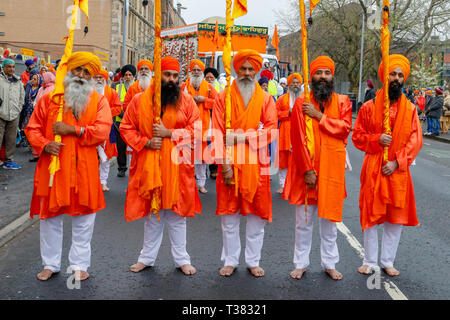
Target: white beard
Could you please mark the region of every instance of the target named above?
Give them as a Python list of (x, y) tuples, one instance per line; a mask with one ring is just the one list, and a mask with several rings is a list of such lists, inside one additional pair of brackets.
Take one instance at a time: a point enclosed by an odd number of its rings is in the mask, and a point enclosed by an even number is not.
[(296, 99), (301, 96), (301, 89), (299, 88), (297, 92), (294, 92), (294, 90), (290, 88), (289, 87), (288, 93), (289, 91), (289, 95), (290, 109), (292, 110)]
[[(66, 76), (64, 80), (65, 91), (64, 95), (65, 105), (65, 112), (71, 107), (72, 112), (77, 120), (85, 110), (89, 102), (91, 94), (94, 90), (95, 79), (86, 80), (72, 75), (73, 74), (69, 71)], [(78, 84), (80, 83), (74, 81), (82, 81), (84, 84)]]
[(140, 74), (138, 75), (139, 87), (144, 91), (148, 88), (150, 84), (151, 78), (150, 74), (144, 74), (146, 75)]
[(126, 90), (128, 90), (128, 88), (135, 82), (132, 80), (128, 81), (123, 81), (123, 85), (124, 85)]
[(243, 82), (243, 79), (248, 77), (241, 77), (236, 79), (236, 83), (245, 105), (245, 107), (247, 107), (254, 93), (255, 89), (255, 80), (253, 79), (250, 81), (244, 80)]
[(95, 82), (94, 87), (95, 90), (100, 94), (104, 95), (104, 92), (106, 84), (103, 80), (103, 82)]
[(190, 82), (194, 87), (194, 88), (198, 89), (200, 86), (204, 78), (203, 72), (202, 74), (196, 75), (191, 75), (190, 78)]

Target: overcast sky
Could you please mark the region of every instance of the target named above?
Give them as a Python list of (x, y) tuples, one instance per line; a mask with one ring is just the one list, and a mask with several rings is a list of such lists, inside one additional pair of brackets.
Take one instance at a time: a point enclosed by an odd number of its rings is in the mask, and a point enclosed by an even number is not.
[[(286, 5), (290, 0), (247, 0), (248, 7), (248, 11), (247, 15), (236, 19), (235, 24), (240, 25), (259, 26), (268, 27), (271, 32), (277, 22), (273, 11)], [(225, 17), (226, 1), (224, 0), (174, 0), (174, 7), (178, 2), (188, 9), (182, 11), (182, 16), (187, 24), (197, 23), (211, 16), (218, 16)]]

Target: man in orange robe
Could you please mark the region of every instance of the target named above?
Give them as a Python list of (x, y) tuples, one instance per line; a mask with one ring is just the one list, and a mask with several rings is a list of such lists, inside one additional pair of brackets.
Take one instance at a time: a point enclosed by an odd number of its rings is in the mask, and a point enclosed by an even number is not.
[(291, 158), (291, 148), (292, 150), (290, 135), (290, 118), (295, 101), (301, 94), (302, 77), (299, 73), (290, 74), (287, 80), (288, 92), (279, 98), (276, 103), (278, 113), (279, 129), (279, 177), (280, 188), (276, 191), (278, 194), (282, 194), (284, 188), (288, 166)]
[[(371, 100), (362, 105), (354, 126), (352, 137), (355, 147), (366, 153), (361, 172), (361, 186), (359, 202), (361, 226), (363, 230), (365, 254), (363, 264), (357, 271), (364, 274), (370, 273), (372, 267), (377, 265), (378, 257), (378, 246), (377, 225), (383, 224), (383, 233), (380, 258), (381, 266), (389, 276), (396, 276), (400, 273), (393, 266), (403, 226), (415, 226), (420, 225), (417, 218), (413, 185), (409, 168), (422, 146), (422, 134), (420, 122), (414, 105), (408, 100), (401, 90), (410, 72), (410, 64), (407, 58), (401, 55), (396, 54), (389, 57), (389, 88), (390, 105), (389, 110), (390, 128), (392, 128), (392, 135), (385, 134), (383, 125), (384, 115), (384, 94), (382, 88), (376, 93), (375, 101)], [(388, 163), (383, 163), (383, 148), (388, 146)], [(382, 63), (379, 67), (379, 80), (384, 81)]]
[(146, 59), (142, 59), (144, 60), (139, 61), (137, 65), (137, 80), (128, 89), (123, 102), (123, 111), (126, 112), (127, 107), (135, 95), (144, 91), (149, 87), (152, 77), (153, 66), (152, 62)]
[(191, 95), (199, 108), (202, 128), (201, 133), (201, 140), (197, 140), (195, 150), (197, 152), (199, 160), (196, 157), (195, 170), (196, 181), (200, 192), (204, 194), (208, 192), (205, 187), (206, 182), (208, 162), (212, 162), (205, 156), (212, 153), (205, 153), (205, 149), (208, 148), (207, 139), (207, 135), (210, 128), (211, 120), (211, 114), (217, 93), (213, 86), (204, 79), (204, 74), (205, 66), (203, 62), (195, 58), (190, 64), (190, 77), (181, 86), (181, 90)]
[(133, 150), (125, 207), (125, 221), (131, 221), (141, 218), (145, 218), (144, 229), (144, 244), (137, 263), (130, 267), (131, 271), (138, 272), (149, 266), (154, 265), (162, 241), (164, 225), (167, 224), (171, 242), (173, 256), (176, 267), (181, 269), (184, 274), (189, 275), (193, 274), (197, 271), (191, 264), (190, 257), (186, 250), (186, 217), (193, 217), (196, 213), (200, 213), (199, 199), (194, 177), (195, 167), (191, 160), (191, 149), (194, 132), (194, 122), (199, 121), (199, 111), (192, 97), (179, 89), (178, 80), (180, 65), (175, 58), (169, 56), (162, 59), (161, 64), (162, 79), (161, 98), (161, 114), (155, 114), (156, 109), (153, 103), (154, 91), (154, 80), (147, 90), (135, 96), (128, 107), (120, 127), (121, 134), (126, 142)]
[[(44, 268), (37, 276), (39, 280), (47, 280), (52, 274), (60, 271), (63, 231), (63, 213), (72, 216), (72, 244), (69, 255), (69, 260), (72, 270), (76, 270), (74, 279), (83, 280), (88, 278), (87, 268), (89, 267), (91, 254), (90, 243), (93, 231), (96, 213), (106, 207), (99, 177), (97, 147), (107, 139), (112, 125), (112, 118), (108, 101), (94, 90), (92, 76), (99, 72), (101, 65), (99, 58), (88, 52), (74, 52), (67, 61), (68, 71), (64, 78), (64, 110), (62, 122), (56, 121), (60, 106), (52, 101), (49, 93), (45, 94), (38, 102), (25, 130), (29, 142), (40, 155), (36, 168), (30, 212), (31, 217), (38, 215), (40, 219), (40, 238), (41, 252)], [(55, 174), (52, 187), (49, 187), (49, 166), (53, 156), (59, 156), (60, 168)], [(54, 135), (61, 135), (62, 139), (61, 144), (54, 141)]]
[[(269, 171), (270, 167), (270, 159), (268, 153), (268, 146), (272, 139), (271, 130), (277, 130), (277, 113), (275, 104), (271, 95), (263, 91), (255, 80), (255, 76), (261, 68), (263, 60), (260, 54), (256, 50), (246, 49), (238, 52), (233, 58), (233, 67), (238, 76), (230, 87), (231, 93), (231, 126), (232, 132), (226, 135), (225, 144), (233, 149), (234, 158), (224, 162), (226, 152), (223, 143), (225, 132), (225, 105), (226, 89), (217, 96), (213, 112), (213, 137), (215, 158), (218, 164), (218, 175), (216, 181), (217, 203), (216, 215), (221, 215), (223, 241), (222, 260), (225, 266), (219, 270), (221, 276), (230, 276), (238, 265), (241, 247), (239, 233), (240, 215), (247, 216), (245, 261), (250, 272), (256, 277), (264, 276), (264, 271), (259, 265), (263, 242), (265, 221), (272, 222), (272, 208)], [(257, 129), (262, 122), (262, 129)]]
[[(97, 147), (100, 162), (99, 169), (101, 182), (103, 191), (107, 191), (111, 190), (107, 186), (107, 182), (110, 166), (109, 160), (114, 156), (118, 156), (115, 140), (115, 136), (114, 127), (112, 126), (108, 139), (102, 144)], [(94, 78), (95, 82), (94, 87), (98, 93), (105, 96), (110, 106), (111, 114), (113, 118), (121, 113), (121, 103), (117, 92), (110, 87), (107, 82), (109, 77), (108, 71), (101, 69), (98, 74)]]
[[(321, 56), (311, 62), (310, 67), (311, 90), (310, 95), (311, 103), (305, 103), (303, 94), (295, 103), (291, 117), (291, 128), (292, 160), (289, 165), (283, 197), (296, 206), (296, 231), (294, 257), (295, 268), (290, 274), (293, 279), (300, 279), (309, 265), (309, 255), (312, 243), (313, 221), (316, 215), (319, 217), (319, 223), (321, 242), (321, 264), (327, 274), (334, 280), (342, 280), (342, 274), (336, 270), (335, 265), (340, 260), (336, 242), (337, 236), (337, 228), (336, 223), (342, 220), (343, 201), (346, 196), (345, 183), (346, 146), (352, 123), (351, 102), (347, 96), (339, 95), (334, 92), (334, 76), (335, 66), (333, 60), (328, 57)], [(314, 148), (309, 149), (307, 145), (305, 116), (309, 116), (312, 120)]]

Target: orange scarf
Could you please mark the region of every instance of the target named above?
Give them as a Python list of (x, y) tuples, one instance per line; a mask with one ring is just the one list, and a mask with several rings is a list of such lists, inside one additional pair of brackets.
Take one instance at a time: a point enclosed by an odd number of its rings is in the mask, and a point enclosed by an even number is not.
[[(60, 169), (55, 174), (53, 187), (49, 189), (49, 173), (48, 169), (52, 157), (44, 152), (39, 164), (39, 173), (37, 178), (36, 176), (37, 186), (36, 196), (49, 197), (49, 212), (56, 212), (62, 207), (71, 205), (71, 188), (75, 188), (75, 192), (78, 196), (79, 204), (89, 208), (94, 209), (99, 207), (98, 198), (99, 177), (97, 151), (96, 147), (81, 145), (77, 137), (70, 135), (62, 136), (62, 142), (64, 145), (59, 155), (60, 165)], [(62, 121), (68, 125), (85, 127), (89, 125), (93, 125), (96, 119), (98, 104), (100, 97), (98, 93), (94, 91), (91, 96), (89, 104), (78, 121), (74, 117), (71, 109), (64, 113)], [(59, 106), (50, 100), (45, 136), (49, 140), (54, 142), (53, 125), (56, 121), (59, 110)]]
[[(386, 207), (389, 204), (399, 208), (405, 208), (406, 202), (408, 171), (401, 171), (397, 170), (389, 176), (385, 176), (380, 172), (383, 165), (383, 152), (376, 154), (371, 154), (367, 159), (366, 170), (363, 171), (366, 178), (366, 187), (368, 191), (365, 194), (365, 201), (368, 207), (372, 209), (371, 222), (377, 221), (387, 214)], [(405, 95), (403, 93), (397, 103), (398, 107), (397, 114), (392, 132), (392, 140), (388, 150), (388, 161), (396, 160), (396, 152), (405, 146), (411, 133), (412, 110)], [(372, 124), (376, 133), (383, 133), (383, 123), (384, 111), (383, 101), (384, 97), (382, 89), (377, 92), (373, 111)]]
[[(253, 150), (249, 147), (249, 143), (234, 145), (234, 174), (236, 189), (236, 193), (239, 190), (243, 199), (252, 202), (257, 189), (259, 177), (258, 150)], [(257, 130), (260, 122), (262, 107), (264, 100), (264, 95), (263, 91), (259, 85), (255, 85), (255, 91), (246, 109), (244, 102), (235, 82), (231, 86), (231, 128), (234, 130), (240, 129), (245, 132), (248, 130)], [(242, 151), (245, 151), (245, 162), (242, 156)], [(238, 150), (241, 156), (238, 159)], [(257, 163), (250, 163), (250, 161)]]
[[(171, 154), (175, 144), (170, 138), (163, 138), (162, 142), (162, 146), (160, 150), (149, 149), (145, 148), (140, 151), (137, 160), (137, 165), (139, 192), (140, 197), (151, 201), (151, 213), (158, 213), (160, 209), (172, 209), (179, 199), (179, 190), (178, 165), (172, 161)], [(156, 115), (153, 108), (154, 84), (152, 81), (151, 87), (142, 94), (139, 107), (139, 131), (145, 137), (151, 139), (153, 136), (152, 130)], [(171, 129), (175, 128), (177, 117), (177, 108), (174, 106), (166, 106), (162, 119), (163, 124), (167, 129)]]
[[(193, 97), (196, 95), (199, 95), (205, 97), (209, 97), (209, 89), (210, 91), (209, 84), (205, 81), (207, 80), (203, 80), (198, 90), (198, 92), (190, 83), (190, 78), (188, 78), (185, 83), (185, 87), (188, 93)], [(210, 124), (210, 111), (205, 106), (205, 102), (198, 104), (199, 109), (200, 113), (200, 117), (202, 122), (202, 140), (206, 142), (205, 132), (208, 131)]]

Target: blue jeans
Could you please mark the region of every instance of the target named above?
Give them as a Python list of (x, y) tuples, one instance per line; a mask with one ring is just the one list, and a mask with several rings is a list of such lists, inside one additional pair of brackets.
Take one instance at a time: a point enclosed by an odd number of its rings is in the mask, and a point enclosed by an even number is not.
[(440, 118), (429, 118), (431, 119), (432, 127), (432, 132), (430, 133), (435, 134), (439, 134), (440, 132)]
[(433, 125), (432, 118), (428, 117), (426, 117), (427, 133), (433, 133)]

